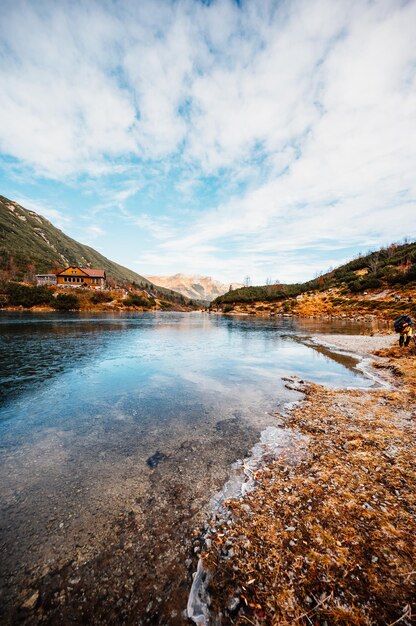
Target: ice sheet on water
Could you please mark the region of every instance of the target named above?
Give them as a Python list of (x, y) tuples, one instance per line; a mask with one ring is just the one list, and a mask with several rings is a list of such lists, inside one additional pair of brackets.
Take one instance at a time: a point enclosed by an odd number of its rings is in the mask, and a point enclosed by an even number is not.
[(187, 605), (187, 616), (199, 626), (207, 626), (210, 624), (209, 599), (207, 588), (210, 577), (208, 572), (204, 570), (201, 558), (198, 563), (197, 569), (190, 592)]
[(251, 491), (255, 486), (255, 482), (253, 475), (257, 469), (263, 465), (266, 458), (269, 461), (278, 458), (284, 453), (294, 450), (295, 441), (299, 441), (302, 437), (287, 429), (270, 426), (262, 431), (260, 441), (253, 446), (250, 456), (243, 460), (238, 461), (232, 465), (229, 479), (225, 484), (222, 490), (213, 496), (210, 501), (210, 507), (212, 511), (220, 509), (224, 501), (233, 498), (242, 497)]

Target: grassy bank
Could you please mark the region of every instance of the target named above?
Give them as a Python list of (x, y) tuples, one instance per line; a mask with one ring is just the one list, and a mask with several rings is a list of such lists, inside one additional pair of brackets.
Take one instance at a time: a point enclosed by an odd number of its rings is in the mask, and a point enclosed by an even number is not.
[(238, 301), (211, 305), (212, 310), (218, 310), (227, 314), (243, 314), (265, 316), (290, 315), (301, 317), (307, 317), (365, 319), (376, 318), (390, 321), (405, 313), (416, 316), (416, 287), (411, 286), (394, 292), (392, 289), (372, 290), (362, 294), (349, 294), (340, 289), (333, 289), (325, 291), (308, 292), (294, 298), (283, 299), (275, 302), (259, 300), (248, 302), (242, 302)]
[(0, 286), (0, 305), (2, 309), (14, 311), (19, 310), (29, 310), (35, 312), (46, 311), (89, 311), (158, 310), (174, 310), (181, 311), (194, 310), (198, 306), (180, 296), (170, 296), (167, 300), (158, 294), (139, 291), (127, 291), (123, 289), (115, 289), (102, 291), (85, 289), (65, 289), (56, 287), (38, 286), (15, 282), (8, 282)]
[(382, 366), (394, 377), (395, 385), (391, 390), (330, 390), (318, 385), (305, 385), (305, 400), (295, 407), (284, 420), (286, 426), (309, 437), (308, 451), (302, 462), (295, 464), (283, 459), (270, 463), (256, 474), (257, 488), (244, 498), (228, 501), (227, 506), (232, 521), (213, 522), (203, 561), (213, 574), (209, 590), (213, 612), (222, 614), (222, 624), (329, 625), (410, 624), (415, 596), (415, 513), (416, 497), (414, 463), (416, 392), (416, 376), (414, 366), (416, 351), (414, 347), (404, 351), (394, 348), (381, 352), (390, 359)]

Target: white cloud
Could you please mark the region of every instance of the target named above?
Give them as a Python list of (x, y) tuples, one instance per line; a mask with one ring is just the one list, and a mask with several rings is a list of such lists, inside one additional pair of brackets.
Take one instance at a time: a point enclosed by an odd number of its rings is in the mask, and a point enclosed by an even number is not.
[[(84, 174), (94, 177), (116, 172), (127, 177), (125, 185), (103, 190), (101, 210), (114, 205), (120, 211), (140, 188), (144, 194), (143, 169), (153, 167), (158, 174), (174, 167), (182, 173), (172, 186), (183, 195), (183, 204), (177, 201), (177, 211), (184, 211), (204, 188), (203, 178), (220, 175), (228, 189), (228, 198), (201, 215), (190, 211), (188, 227), (177, 228), (160, 210), (160, 219), (141, 209), (126, 211), (126, 221), (146, 230), (158, 243), (157, 253), (147, 256), (148, 272), (160, 271), (170, 259), (187, 267), (191, 258), (198, 272), (213, 274), (227, 263), (231, 271), (261, 276), (288, 264), (287, 277), (305, 273), (303, 259), (293, 250), (363, 246), (415, 235), (414, 224), (416, 145), (416, 50), (414, 42), (416, 3), (396, 0), (349, 2), (334, 0), (255, 1), (238, 4), (229, 0), (218, 0), (209, 6), (189, 0), (101, 3), (8, 2), (2, 3), (0, 74), (0, 149), (40, 174), (62, 180)], [(235, 254), (231, 262), (224, 242)], [(148, 265), (158, 260), (160, 270)], [(308, 271), (316, 271), (311, 260)]]
[(104, 234), (104, 231), (100, 226), (96, 225), (91, 225), (84, 229), (83, 228), (83, 232), (90, 240), (94, 240)]

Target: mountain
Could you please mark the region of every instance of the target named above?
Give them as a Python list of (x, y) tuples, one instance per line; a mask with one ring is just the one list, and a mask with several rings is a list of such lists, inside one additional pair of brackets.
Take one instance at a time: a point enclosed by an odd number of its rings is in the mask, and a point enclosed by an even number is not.
[[(45, 273), (58, 266), (77, 265), (105, 269), (108, 277), (118, 283), (122, 282), (135, 283), (139, 286), (149, 285), (150, 281), (137, 273), (108, 259), (92, 248), (78, 242), (65, 234), (46, 219), (33, 211), (26, 209), (17, 203), (0, 195), (0, 270), (7, 274), (17, 278), (23, 278), (28, 271), (29, 264), (33, 273)], [(169, 290), (161, 289), (162, 293), (167, 296), (172, 295)]]
[(192, 275), (191, 276), (180, 273), (170, 276), (148, 276), (148, 280), (163, 287), (171, 289), (191, 299), (195, 299), (209, 302), (229, 291), (230, 289), (238, 289), (244, 285), (236, 283), (230, 284), (225, 284), (206, 276)]

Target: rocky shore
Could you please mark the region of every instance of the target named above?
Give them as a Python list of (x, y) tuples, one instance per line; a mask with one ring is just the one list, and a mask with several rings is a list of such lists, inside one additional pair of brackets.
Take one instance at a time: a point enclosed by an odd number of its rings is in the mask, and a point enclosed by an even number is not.
[(308, 438), (308, 447), (302, 459), (294, 463), (283, 455), (267, 463), (254, 473), (255, 489), (243, 496), (229, 499), (204, 532), (205, 542), (199, 576), (206, 573), (200, 608), (209, 607), (205, 614), (200, 610), (199, 624), (220, 624), (345, 625), (399, 624), (410, 626), (415, 610), (415, 521), (416, 489), (414, 468), (416, 399), (415, 346), (402, 351), (391, 346), (396, 337), (315, 336), (314, 340), (343, 351), (358, 352), (363, 356), (378, 349), (375, 367), (387, 386), (368, 391), (358, 390), (333, 390), (314, 384), (303, 383), (304, 399), (279, 419), (282, 426)]

